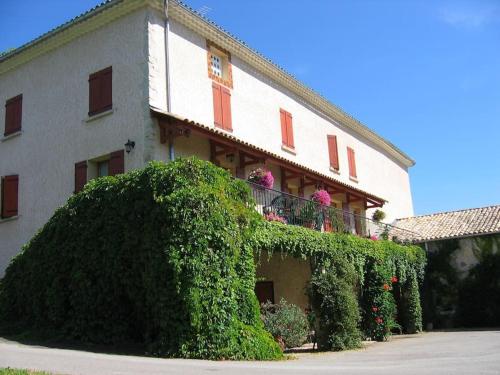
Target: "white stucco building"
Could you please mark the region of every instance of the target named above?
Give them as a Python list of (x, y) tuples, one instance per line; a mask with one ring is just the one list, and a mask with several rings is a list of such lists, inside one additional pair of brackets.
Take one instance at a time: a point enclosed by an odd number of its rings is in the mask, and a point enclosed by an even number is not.
[(254, 167), (265, 166), (275, 177), (274, 189), (307, 197), (319, 186), (328, 190), (336, 207), (363, 215), (382, 205), (389, 222), (398, 217), (413, 216), (413, 211), (408, 169), (415, 163), (400, 150), (229, 34), (181, 4), (171, 1), (166, 9), (162, 0), (111, 0), (0, 58), (0, 121), (4, 121), (0, 141), (0, 175), (2, 182), (0, 233), (0, 275), (9, 261), (62, 204), (89, 179), (142, 167), (150, 160), (169, 160), (173, 157), (195, 155), (214, 162), (232, 171), (234, 175), (245, 178)]

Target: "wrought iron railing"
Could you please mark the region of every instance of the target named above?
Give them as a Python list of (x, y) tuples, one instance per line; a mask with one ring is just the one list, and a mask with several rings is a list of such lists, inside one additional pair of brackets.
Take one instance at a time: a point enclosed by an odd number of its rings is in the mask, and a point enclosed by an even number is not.
[(306, 227), (320, 231), (331, 232), (339, 232), (350, 233), (366, 237), (375, 236), (383, 238), (387, 238), (389, 233), (393, 233), (396, 228), (388, 224), (377, 222), (364, 216), (360, 215), (334, 207), (329, 207), (323, 206), (314, 201), (276, 190), (267, 188), (251, 182), (246, 181), (249, 185), (256, 203), (256, 208), (259, 213), (271, 220), (278, 220), (290, 225), (294, 225)]

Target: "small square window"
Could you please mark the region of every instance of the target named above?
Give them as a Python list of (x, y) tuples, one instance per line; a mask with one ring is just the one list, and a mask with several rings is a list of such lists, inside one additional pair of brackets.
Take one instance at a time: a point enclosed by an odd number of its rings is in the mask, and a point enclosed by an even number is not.
[(232, 77), (231, 58), (229, 52), (223, 49), (208, 41), (207, 42), (207, 55), (208, 71), (208, 75), (211, 79), (220, 84), (229, 88), (232, 88)]
[(222, 65), (221, 58), (218, 56), (214, 54), (211, 54), (211, 60), (212, 74), (213, 74), (218, 77), (221, 77), (222, 79)]

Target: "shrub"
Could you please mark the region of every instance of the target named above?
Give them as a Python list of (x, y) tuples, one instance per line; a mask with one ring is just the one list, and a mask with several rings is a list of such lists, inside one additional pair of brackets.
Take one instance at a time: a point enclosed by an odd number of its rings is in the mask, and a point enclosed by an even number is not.
[(375, 210), (372, 216), (373, 221), (378, 222), (383, 221), (386, 216), (385, 212), (381, 210), (377, 209), (378, 210)]
[(279, 304), (265, 303), (262, 307), (262, 317), (266, 330), (279, 342), (283, 342), (286, 348), (291, 348), (298, 347), (305, 343), (309, 332), (309, 326), (307, 318), (304, 312), (297, 306), (292, 304), (289, 304), (282, 298)]
[(197, 358), (271, 359), (282, 357), (280, 349), (263, 327), (254, 291), (255, 271), (252, 248), (246, 245), (257, 221), (261, 219), (252, 208), (253, 202), (248, 186), (243, 182), (232, 179), (228, 172), (207, 162), (190, 157), (167, 164), (153, 161), (146, 168), (122, 175), (97, 179), (88, 183), (83, 191), (71, 197), (65, 206), (59, 209), (42, 229), (10, 264), (0, 285), (0, 319), (12, 329), (49, 331), (54, 336), (101, 344), (116, 344), (130, 341), (143, 344), (151, 354)]
[(314, 272), (310, 284), (309, 292), (312, 306), (316, 318), (315, 325), (316, 338), (319, 349), (336, 351), (360, 347), (361, 343), (361, 336), (358, 326), (360, 319), (358, 303), (354, 289), (356, 283), (356, 274), (353, 266), (347, 260), (339, 258), (337, 262), (324, 268), (327, 265), (321, 266), (321, 272)]
[(362, 296), (363, 318), (363, 328), (365, 336), (377, 341), (385, 341), (393, 329), (399, 327), (396, 321), (396, 304), (392, 292), (392, 277), (389, 269), (379, 262), (375, 261), (370, 261), (367, 265), (367, 272)]

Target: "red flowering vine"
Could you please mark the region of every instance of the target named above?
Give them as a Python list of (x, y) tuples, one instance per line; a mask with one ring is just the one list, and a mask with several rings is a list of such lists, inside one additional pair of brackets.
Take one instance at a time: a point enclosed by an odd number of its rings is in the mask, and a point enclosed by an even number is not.
[(386, 291), (390, 290), (390, 286), (386, 283), (383, 285), (383, 289)]
[(397, 283), (398, 282), (398, 278), (396, 276), (392, 276), (391, 281), (393, 283)]

